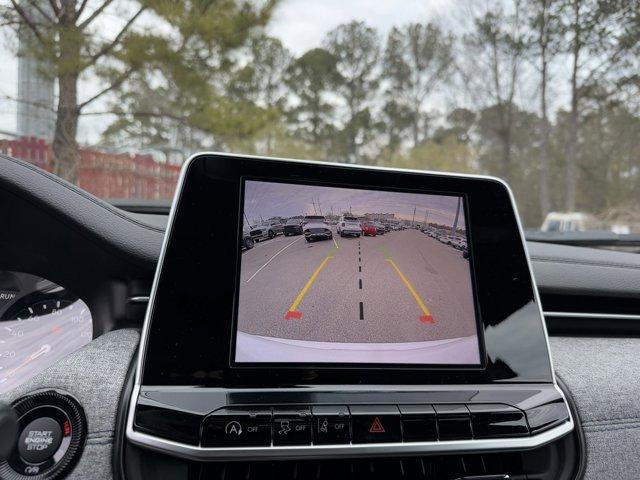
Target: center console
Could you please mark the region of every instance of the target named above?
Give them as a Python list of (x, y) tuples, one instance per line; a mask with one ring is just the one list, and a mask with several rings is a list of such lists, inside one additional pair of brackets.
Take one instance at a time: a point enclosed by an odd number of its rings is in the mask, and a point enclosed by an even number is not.
[[(526, 475), (523, 464), (536, 465), (535, 452), (551, 448), (574, 452), (574, 416), (554, 377), (543, 318), (512, 196), (504, 182), (491, 178), (214, 154), (196, 155), (185, 165), (176, 195), (148, 309), (126, 423), (126, 439), (134, 448), (182, 461), (202, 473), (216, 468), (255, 469), (274, 461), (283, 468), (293, 462), (364, 462), (421, 459), (424, 478), (452, 478), (471, 474), (473, 469), (428, 477), (424, 465), (437, 459), (482, 458), (482, 474)], [(489, 470), (489, 457), (520, 454), (519, 468)], [(548, 468), (536, 478), (571, 478), (573, 468)]]

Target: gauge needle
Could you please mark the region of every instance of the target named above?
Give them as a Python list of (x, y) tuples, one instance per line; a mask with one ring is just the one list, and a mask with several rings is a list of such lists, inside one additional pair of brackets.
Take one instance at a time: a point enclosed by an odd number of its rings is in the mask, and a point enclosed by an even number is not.
[(24, 367), (37, 358), (50, 352), (52, 347), (48, 344), (43, 344), (40, 348), (31, 354), (20, 364), (12, 370), (7, 373), (7, 374), (0, 382), (1, 383), (7, 380), (20, 369)]

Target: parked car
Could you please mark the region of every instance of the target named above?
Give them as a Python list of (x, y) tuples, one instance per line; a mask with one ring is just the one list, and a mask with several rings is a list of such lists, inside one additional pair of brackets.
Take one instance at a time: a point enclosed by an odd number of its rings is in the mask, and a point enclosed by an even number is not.
[(241, 249), (249, 250), (249, 249), (253, 248), (254, 244), (254, 240), (251, 236), (248, 230), (243, 230), (243, 234), (242, 238), (240, 242)]
[(303, 233), (307, 242), (318, 240), (323, 240), (332, 239), (332, 232), (329, 226), (326, 222), (324, 216), (312, 216), (314, 217), (308, 220), (309, 217), (305, 217), (306, 222), (303, 227)]
[(269, 239), (273, 238), (284, 231), (283, 224), (276, 222), (265, 222), (251, 229), (250, 234), (254, 241), (260, 241), (265, 239)]
[(373, 222), (373, 224), (376, 229), (376, 233), (379, 235), (383, 235), (387, 232), (386, 228), (382, 223), (378, 222)]
[(450, 236), (449, 245), (450, 245), (459, 250), (463, 250), (464, 247), (466, 247), (466, 241), (463, 239), (457, 236)]
[(303, 234), (303, 218), (291, 218), (284, 224), (283, 231), (285, 236), (294, 235), (299, 235)]
[(597, 219), (594, 215), (582, 212), (549, 212), (545, 218), (540, 230), (544, 232), (573, 232), (580, 231), (599, 230), (604, 227), (603, 223)]
[(324, 216), (320, 215), (305, 215), (303, 219), (303, 228), (306, 223), (318, 221), (322, 222), (328, 225), (329, 223)]
[(451, 236), (446, 234), (443, 234), (438, 237), (438, 239), (439, 241), (444, 244), (450, 245), (451, 241)]
[(349, 236), (353, 236), (360, 237), (362, 234), (362, 229), (359, 221), (357, 217), (352, 216), (342, 215), (339, 220), (336, 229), (338, 234), (342, 237)]
[(360, 225), (362, 226), (362, 230), (363, 236), (373, 236), (375, 237), (377, 233), (377, 230), (375, 226), (370, 222), (364, 222)]

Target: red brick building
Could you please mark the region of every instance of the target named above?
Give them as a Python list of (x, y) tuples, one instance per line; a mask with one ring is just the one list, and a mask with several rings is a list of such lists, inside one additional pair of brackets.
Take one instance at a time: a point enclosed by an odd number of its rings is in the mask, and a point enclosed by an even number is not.
[[(80, 154), (81, 158), (78, 170), (78, 183), (79, 187), (101, 198), (120, 199), (172, 199), (181, 166), (156, 161), (150, 154), (130, 154), (110, 153), (81, 147)], [(33, 164), (49, 172), (53, 172), (53, 158), (51, 147), (43, 140), (30, 137), (24, 137), (14, 140), (0, 140), (0, 152)]]

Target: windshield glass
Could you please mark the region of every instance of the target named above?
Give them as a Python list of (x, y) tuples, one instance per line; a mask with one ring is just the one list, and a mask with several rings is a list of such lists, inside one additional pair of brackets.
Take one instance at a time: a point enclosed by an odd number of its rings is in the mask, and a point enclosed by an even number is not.
[(207, 150), (395, 167), (492, 175), (505, 179), (512, 188), (529, 239), (635, 249), (640, 240), (640, 84), (638, 80), (640, 27), (638, 2), (586, 0), (376, 1), (231, 0), (222, 2), (148, 0), (16, 1), (2, 6), (2, 109), (0, 113), (0, 151), (34, 164), (126, 209), (144, 202), (170, 202), (183, 161), (196, 152)]

